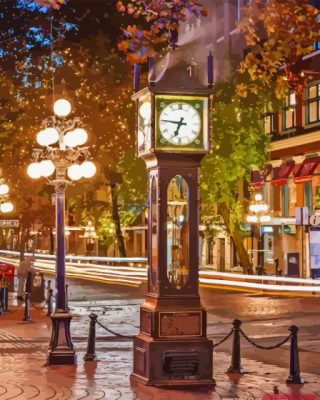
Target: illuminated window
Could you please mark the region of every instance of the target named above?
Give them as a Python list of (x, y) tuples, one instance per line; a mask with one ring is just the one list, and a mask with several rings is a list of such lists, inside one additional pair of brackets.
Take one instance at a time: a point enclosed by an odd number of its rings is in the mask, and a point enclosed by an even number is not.
[(306, 123), (309, 124), (320, 121), (320, 84), (318, 83), (307, 88), (307, 94), (306, 119)]
[(283, 119), (283, 131), (288, 130), (294, 128), (296, 125), (296, 97), (294, 92), (290, 92), (288, 96), (286, 96), (282, 113)]
[(288, 217), (289, 215), (289, 194), (288, 185), (282, 185), (281, 188), (281, 201), (282, 217)]
[(264, 114), (263, 121), (264, 119), (264, 130), (266, 134), (272, 134), (274, 131), (274, 115), (270, 113), (271, 114)]
[(305, 182), (304, 185), (304, 206), (307, 207), (308, 207), (309, 213), (309, 215), (312, 211), (313, 210), (313, 206), (312, 187), (312, 183), (311, 181), (309, 182)]

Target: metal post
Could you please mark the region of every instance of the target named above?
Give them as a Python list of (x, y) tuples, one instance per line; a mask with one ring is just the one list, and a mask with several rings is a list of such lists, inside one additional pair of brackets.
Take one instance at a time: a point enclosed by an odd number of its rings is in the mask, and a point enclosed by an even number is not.
[(303, 384), (304, 382), (303, 378), (300, 375), (299, 357), (298, 350), (298, 327), (293, 325), (294, 326), (290, 326), (289, 331), (291, 332), (290, 353), (290, 365), (289, 376), (286, 382), (288, 384)]
[(68, 289), (69, 285), (67, 284), (66, 283), (65, 288), (66, 304), (66, 309), (69, 310), (68, 304), (69, 298), (69, 294)]
[(30, 295), (27, 291), (25, 294), (25, 301), (24, 316), (23, 321), (29, 321), (31, 320), (30, 313), (30, 304), (29, 297)]
[(65, 234), (64, 230), (65, 226), (65, 191), (68, 183), (65, 179), (65, 173), (66, 169), (64, 165), (56, 165), (56, 174), (57, 178), (55, 182), (56, 196), (56, 285), (57, 289), (56, 304), (56, 311), (51, 315), (52, 325), (52, 333), (47, 356), (48, 365), (72, 365), (76, 364), (76, 355), (74, 350), (70, 332), (70, 325), (72, 317), (68, 311), (66, 305), (65, 268)]
[(56, 272), (57, 294), (57, 309), (64, 311), (66, 310), (66, 303), (65, 280), (65, 228), (65, 189), (60, 191), (56, 191)]
[(5, 283), (5, 287), (4, 285), (1, 290), (2, 292), (2, 303), (3, 311), (6, 312), (8, 311), (8, 288)]
[(231, 361), (231, 365), (228, 370), (228, 373), (235, 373), (242, 374), (245, 372), (241, 365), (240, 343), (240, 327), (242, 323), (240, 320), (236, 319), (233, 322), (233, 330), (234, 334), (233, 337), (232, 354)]
[(92, 312), (89, 316), (90, 320), (89, 336), (88, 338), (87, 351), (84, 357), (85, 362), (86, 361), (95, 361), (97, 358), (95, 351), (96, 330), (96, 324), (98, 316)]
[(48, 304), (48, 307), (47, 316), (50, 316), (53, 312), (53, 289), (50, 289), (49, 291), (49, 295), (47, 300)]
[(0, 315), (4, 314), (5, 310), (4, 297), (3, 286), (0, 290)]
[[(305, 272), (304, 259), (304, 227), (305, 226), (301, 225), (301, 235), (302, 237), (301, 241), (302, 245), (301, 250), (301, 258), (302, 270), (301, 268), (302, 274), (302, 278), (305, 278), (306, 276)], [(303, 210), (303, 208), (300, 209)], [(302, 222), (302, 219), (301, 220)]]

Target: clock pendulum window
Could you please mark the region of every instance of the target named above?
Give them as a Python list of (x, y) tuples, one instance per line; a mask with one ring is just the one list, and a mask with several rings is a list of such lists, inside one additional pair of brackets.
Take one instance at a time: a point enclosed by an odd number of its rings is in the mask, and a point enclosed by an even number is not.
[(145, 301), (140, 310), (140, 333), (134, 338), (134, 362), (131, 380), (148, 385), (161, 386), (213, 385), (212, 370), (213, 345), (206, 333), (206, 311), (201, 304), (198, 290), (199, 201), (199, 170), (201, 159), (209, 150), (209, 107), (211, 96), (209, 90), (193, 94), (161, 94), (146, 88), (137, 93), (133, 97), (137, 105), (137, 154), (145, 160), (148, 173), (148, 290)]

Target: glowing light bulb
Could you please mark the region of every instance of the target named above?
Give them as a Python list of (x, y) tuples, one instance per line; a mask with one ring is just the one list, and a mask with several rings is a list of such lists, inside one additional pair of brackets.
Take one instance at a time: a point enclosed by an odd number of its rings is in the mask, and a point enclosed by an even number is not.
[(53, 162), (50, 160), (45, 160), (40, 162), (39, 168), (41, 168), (42, 174), (44, 177), (48, 177), (53, 174), (55, 170), (55, 166)]
[(10, 212), (13, 210), (13, 204), (10, 202), (5, 202), (0, 205), (0, 208), (1, 212), (5, 213)]
[(41, 173), (41, 169), (39, 167), (40, 163), (34, 162), (28, 166), (27, 171), (28, 176), (33, 179), (38, 179), (40, 178), (42, 174)]
[(270, 222), (271, 220), (271, 216), (269, 215), (264, 215), (260, 217), (260, 222)]
[(0, 195), (6, 195), (9, 191), (9, 186), (6, 184), (1, 184), (0, 187)]
[(36, 139), (38, 143), (42, 146), (47, 146), (53, 144), (57, 142), (59, 138), (59, 134), (57, 130), (56, 129), (52, 127), (49, 127), (45, 129), (40, 131), (37, 135)]
[(81, 165), (82, 174), (84, 178), (90, 178), (95, 175), (96, 171), (96, 167), (94, 163), (90, 161), (84, 161)]
[(67, 132), (64, 137), (64, 144), (68, 147), (74, 147), (79, 146), (83, 144), (87, 141), (88, 137), (88, 135), (86, 131), (82, 128), (76, 128), (75, 130)]
[(55, 114), (60, 117), (64, 117), (70, 114), (71, 110), (71, 105), (69, 101), (64, 99), (58, 99), (54, 104), (54, 108), (53, 106), (54, 112)]
[(67, 169), (67, 173), (70, 179), (75, 181), (81, 179), (82, 177), (82, 169), (80, 165), (78, 164), (73, 164)]

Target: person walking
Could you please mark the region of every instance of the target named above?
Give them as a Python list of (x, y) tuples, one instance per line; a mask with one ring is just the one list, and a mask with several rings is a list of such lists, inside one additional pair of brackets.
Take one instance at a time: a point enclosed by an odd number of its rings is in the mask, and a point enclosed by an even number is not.
[(18, 282), (18, 297), (17, 295), (18, 300), (24, 300), (25, 289), (26, 279), (28, 275), (28, 273), (32, 271), (32, 257), (30, 256), (25, 256), (20, 262), (20, 264), (17, 272)]

